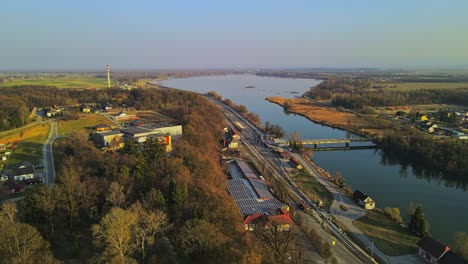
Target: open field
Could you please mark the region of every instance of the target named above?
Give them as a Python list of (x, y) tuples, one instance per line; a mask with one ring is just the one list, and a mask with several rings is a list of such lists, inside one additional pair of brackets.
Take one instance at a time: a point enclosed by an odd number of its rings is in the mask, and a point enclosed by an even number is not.
[(373, 83), (372, 86), (382, 86), (385, 90), (392, 91), (409, 91), (421, 89), (449, 89), (464, 88), (468, 88), (468, 83), (447, 83), (427, 82), (404, 82), (400, 83)]
[[(30, 77), (23, 78), (5, 79), (3, 83), (0, 84), (0, 86), (11, 87), (11, 86), (32, 85), (41, 85), (54, 86), (58, 88), (107, 88), (107, 78), (97, 78), (92, 75), (71, 75), (66, 77), (44, 76), (36, 77), (28, 78)], [(111, 81), (111, 86), (115, 85), (115, 83)]]
[(6, 164), (10, 167), (15, 165), (23, 161), (29, 161), (34, 164), (39, 164), (42, 159), (42, 149), (44, 141), (47, 139), (49, 132), (50, 124), (42, 124), (44, 125), (39, 125), (22, 130), (16, 130), (11, 133), (7, 133), (0, 138), (1, 143), (13, 142), (15, 141), (19, 142), (16, 146)]
[(92, 131), (93, 127), (100, 123), (104, 123), (113, 126), (112, 122), (106, 118), (100, 115), (96, 114), (89, 113), (87, 114), (80, 114), (80, 119), (76, 120), (72, 120), (64, 121), (60, 120), (58, 123), (58, 135), (65, 135), (78, 130), (83, 130)]
[(367, 215), (355, 221), (355, 226), (361, 230), (372, 241), (374, 241), (374, 245), (384, 253), (391, 256), (396, 256), (409, 254), (413, 254), (417, 252), (417, 248), (416, 244), (420, 238), (413, 234), (397, 223), (381, 213), (376, 211), (368, 211)]
[(299, 188), (309, 197), (314, 200), (322, 199), (323, 203), (323, 208), (329, 208), (333, 201), (333, 195), (322, 185), (312, 176), (305, 170), (298, 170), (298, 172), (294, 179)]
[(317, 123), (350, 131), (359, 134), (363, 134), (375, 137), (381, 137), (388, 128), (388, 124), (378, 123), (375, 122), (384, 122), (384, 121), (375, 119), (375, 118), (357, 114), (349, 111), (340, 111), (333, 107), (325, 106), (303, 98), (297, 98), (287, 99), (279, 97), (269, 97), (265, 100), (284, 106), (285, 102), (289, 102), (291, 106), (289, 112), (301, 115)]

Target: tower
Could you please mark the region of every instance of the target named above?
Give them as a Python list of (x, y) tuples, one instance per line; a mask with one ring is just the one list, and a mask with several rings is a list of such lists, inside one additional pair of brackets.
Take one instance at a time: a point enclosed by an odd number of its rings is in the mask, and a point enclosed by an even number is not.
[(110, 69), (109, 65), (106, 65), (107, 78), (108, 88), (112, 87), (111, 86), (110, 81)]

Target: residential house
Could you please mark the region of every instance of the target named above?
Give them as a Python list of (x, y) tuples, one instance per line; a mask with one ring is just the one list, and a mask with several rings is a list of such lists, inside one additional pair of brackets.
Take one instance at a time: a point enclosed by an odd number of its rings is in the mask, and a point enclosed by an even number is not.
[(371, 210), (375, 208), (375, 201), (367, 195), (358, 190), (356, 190), (353, 195), (354, 200), (360, 205), (364, 208), (368, 210)]
[(12, 194), (22, 192), (24, 191), (24, 187), (21, 183), (20, 181), (13, 179), (10, 178), (2, 184), (3, 191), (9, 194)]
[(111, 129), (112, 128), (108, 125), (104, 123), (99, 123), (101, 124), (97, 124), (95, 127), (95, 130), (100, 132), (105, 131), (110, 131)]
[(82, 112), (87, 113), (91, 112), (91, 107), (87, 106), (82, 106), (81, 109)]
[(454, 264), (466, 264), (467, 262), (460, 257), (452, 251), (451, 251), (449, 247), (436, 240), (429, 236), (425, 236), (417, 243), (418, 249), (418, 255), (424, 259), (428, 263), (434, 263), (432, 264), (438, 263), (443, 264), (447, 263)]

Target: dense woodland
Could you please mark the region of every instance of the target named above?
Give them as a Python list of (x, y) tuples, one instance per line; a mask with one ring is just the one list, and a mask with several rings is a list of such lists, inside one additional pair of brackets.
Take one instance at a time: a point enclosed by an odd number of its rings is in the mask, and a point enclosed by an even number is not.
[(331, 78), (310, 89), (309, 94), (312, 98), (320, 100), (331, 100), (334, 105), (338, 107), (342, 107), (355, 110), (361, 110), (369, 106), (373, 107), (411, 105), (416, 104), (452, 104), (468, 106), (468, 88), (448, 89), (420, 89), (412, 91), (402, 91), (377, 88), (371, 87), (371, 80), (363, 78)]
[[(25, 94), (19, 100), (29, 107), (33, 106), (32, 102), (42, 102), (34, 106), (42, 106), (67, 102), (103, 102), (122, 103), (142, 109), (153, 109), (174, 117), (183, 124), (184, 136), (175, 143), (175, 149), (169, 158), (157, 142), (149, 141), (140, 147), (129, 142), (121, 152), (103, 153), (92, 145), (87, 134), (77, 132), (56, 142), (55, 149), (56, 157), (57, 183), (49, 187), (41, 186), (28, 191), (25, 199), (18, 203), (18, 211), (9, 203), (3, 205), (0, 211), (0, 221), (4, 227), (0, 233), (0, 263), (40, 262), (45, 263), (74, 259), (80, 262), (105, 263), (167, 263), (175, 258), (184, 263), (218, 263), (222, 259), (224, 263), (274, 263), (274, 249), (267, 247), (259, 248), (249, 234), (244, 233), (241, 216), (225, 188), (226, 177), (223, 171), (218, 144), (223, 126), (223, 117), (218, 108), (203, 97), (185, 92), (155, 89), (124, 91), (115, 89), (95, 91), (57, 90), (49, 88), (26, 87), (21, 91)], [(17, 96), (13, 87), (8, 96)], [(43, 99), (44, 92), (49, 92), (51, 96)], [(11, 241), (21, 241), (17, 246)]]
[(462, 141), (448, 138), (441, 140), (435, 140), (428, 136), (418, 133), (402, 136), (404, 135), (393, 133), (388, 133), (382, 140), (380, 144), (384, 153), (384, 161), (391, 163), (397, 163), (408, 166), (410, 161), (418, 175), (427, 175), (438, 178), (440, 177), (438, 171), (442, 171), (446, 173), (444, 176), (448, 179), (455, 177), (465, 182), (468, 181), (468, 175), (465, 174), (468, 170), (468, 144)]

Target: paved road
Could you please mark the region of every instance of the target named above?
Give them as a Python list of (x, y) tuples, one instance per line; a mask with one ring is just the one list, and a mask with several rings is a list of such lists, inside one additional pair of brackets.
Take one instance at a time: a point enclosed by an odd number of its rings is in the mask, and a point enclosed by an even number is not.
[(50, 127), (49, 136), (43, 146), (43, 155), (44, 175), (44, 179), (45, 179), (44, 183), (48, 186), (54, 183), (55, 181), (55, 170), (53, 154), (53, 149), (52, 145), (55, 140), (58, 136), (57, 135), (57, 124), (55, 121), (50, 123)]

